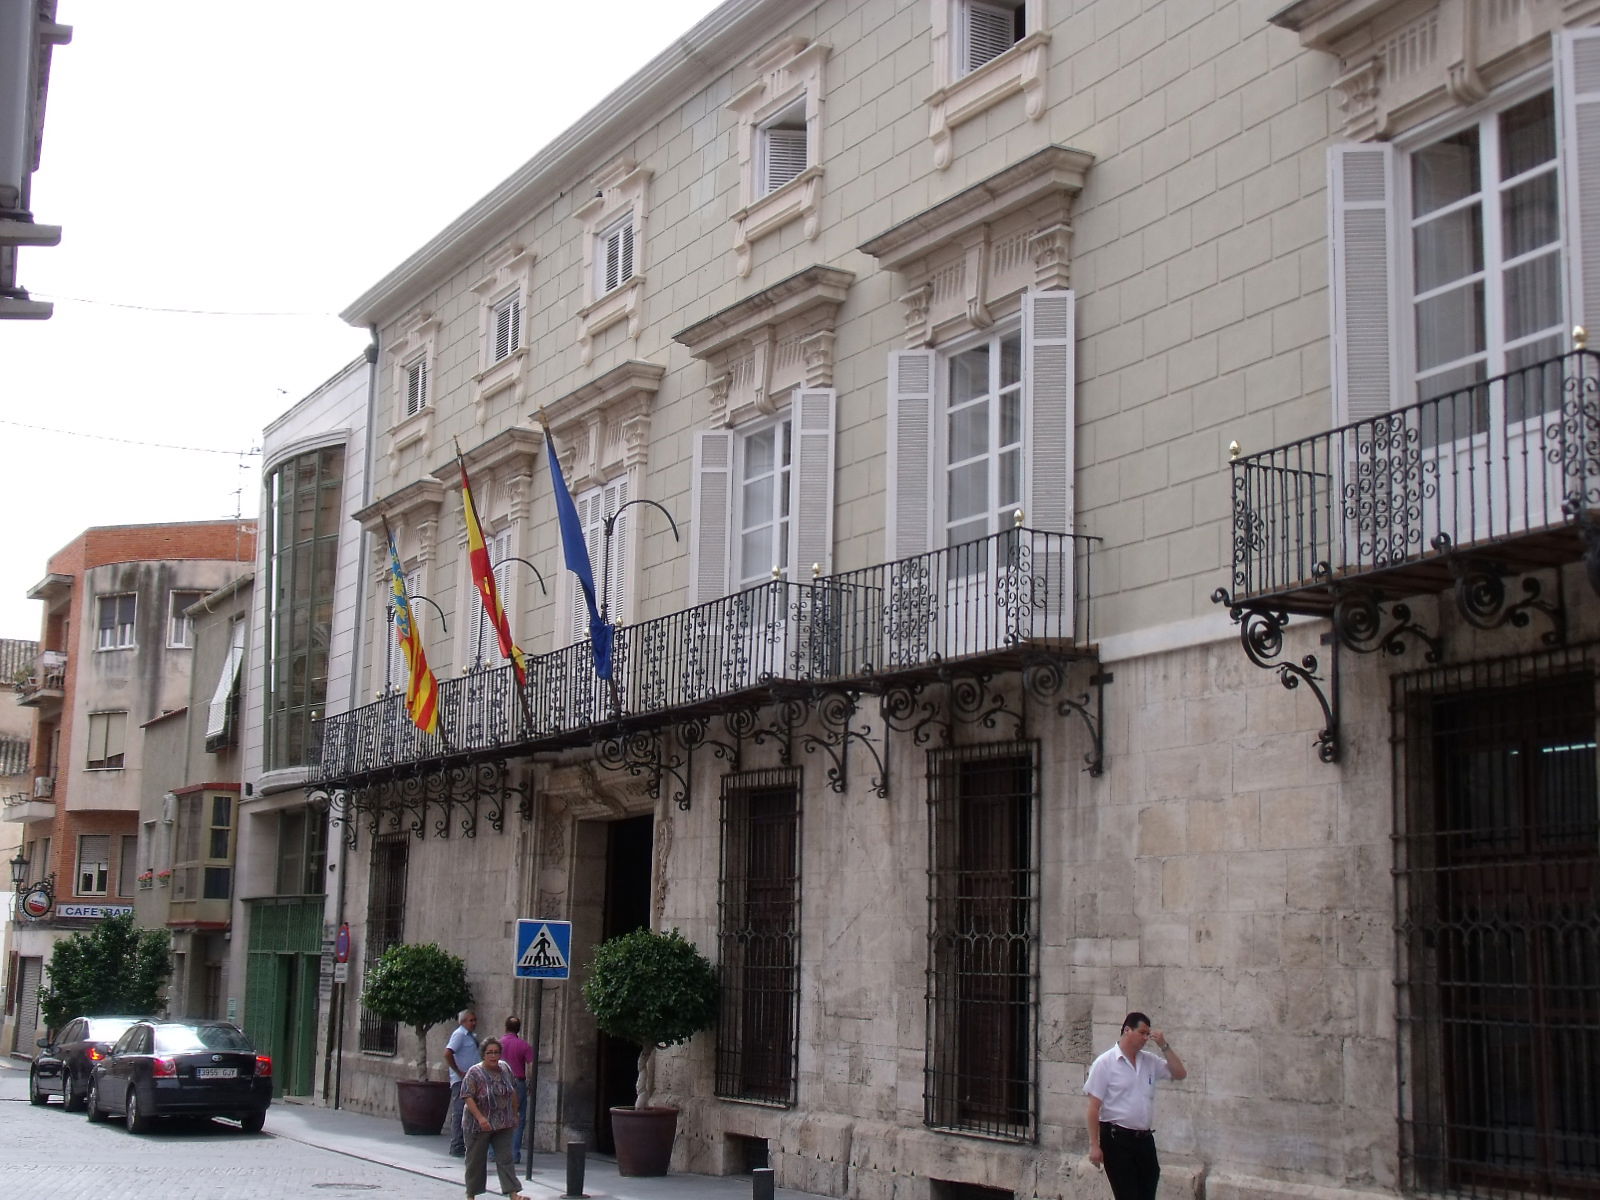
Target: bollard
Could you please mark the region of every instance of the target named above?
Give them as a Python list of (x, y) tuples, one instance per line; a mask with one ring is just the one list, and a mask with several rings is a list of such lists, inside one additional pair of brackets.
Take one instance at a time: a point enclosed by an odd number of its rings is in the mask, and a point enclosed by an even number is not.
[(586, 1144), (580, 1141), (569, 1141), (566, 1148), (567, 1170), (567, 1190), (563, 1194), (563, 1198), (584, 1198), (586, 1194), (583, 1189), (586, 1164)]
[(774, 1174), (772, 1168), (754, 1168), (752, 1172), (752, 1200), (774, 1200), (775, 1191)]

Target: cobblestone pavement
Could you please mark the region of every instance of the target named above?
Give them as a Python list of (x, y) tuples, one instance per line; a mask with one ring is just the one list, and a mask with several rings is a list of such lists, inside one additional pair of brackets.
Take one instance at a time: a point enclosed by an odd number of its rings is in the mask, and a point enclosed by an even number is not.
[(26, 1101), (26, 1071), (0, 1068), (0, 1196), (65, 1200), (352, 1200), (363, 1197), (405, 1197), (409, 1200), (446, 1200), (463, 1195), (460, 1183), (449, 1183), (274, 1136), (270, 1111), (265, 1134), (246, 1135), (230, 1124), (189, 1122), (165, 1124), (143, 1137), (129, 1134), (120, 1122), (91, 1126), (81, 1113), (67, 1114), (56, 1101), (41, 1109)]

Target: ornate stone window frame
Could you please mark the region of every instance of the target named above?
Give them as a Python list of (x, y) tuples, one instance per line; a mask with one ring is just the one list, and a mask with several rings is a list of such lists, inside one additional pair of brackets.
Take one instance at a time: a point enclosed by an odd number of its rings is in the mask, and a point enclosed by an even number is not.
[(430, 392), (437, 380), (435, 368), (435, 347), (441, 324), (433, 312), (423, 309), (415, 309), (400, 319), (399, 326), (404, 332), (387, 348), (393, 401), (394, 422), (387, 431), (388, 438), (387, 453), (394, 455), (419, 442), (427, 452), (436, 406), (432, 394), (416, 413), (408, 415), (404, 411), (407, 370), (420, 359), (425, 365), (429, 381)]
[[(819, 235), (823, 172), (821, 157), (823, 68), (831, 49), (828, 45), (790, 37), (773, 44), (745, 63), (759, 78), (736, 95), (725, 107), (739, 118), (738, 142), (741, 180), (741, 206), (733, 215), (737, 275), (743, 279), (751, 273), (753, 243), (797, 219), (804, 219), (803, 235), (810, 241)], [(801, 101), (805, 109), (807, 166), (794, 178), (768, 193), (761, 194), (762, 140), (766, 124)]]
[(712, 428), (732, 427), (759, 416), (773, 416), (787, 401), (794, 388), (833, 388), (835, 330), (838, 311), (856, 277), (852, 272), (816, 264), (681, 331), (673, 338), (708, 365), (711, 378)]
[(526, 323), (532, 286), (532, 270), (537, 256), (520, 244), (507, 242), (488, 255), (486, 274), (469, 287), (478, 300), (480, 325), (479, 338), (479, 369), (470, 379), (470, 392), (475, 421), (480, 424), (486, 421), (492, 399), (520, 408), (524, 401), (530, 352), (525, 328), (519, 330), (518, 347), (499, 362), (493, 360), (494, 313), (498, 306), (514, 295), (520, 297), (521, 321)]
[[(646, 226), (648, 185), (654, 173), (648, 168), (640, 167), (629, 157), (619, 157), (600, 170), (591, 182), (593, 197), (574, 211), (584, 228), (583, 247), (584, 306), (579, 310), (580, 329), (579, 338), (581, 364), (586, 366), (592, 361), (594, 337), (611, 326), (626, 319), (628, 339), (637, 339), (646, 265)], [(631, 277), (609, 292), (602, 293), (598, 283), (597, 247), (602, 236), (625, 218), (630, 218), (633, 228), (633, 271)]]
[(551, 433), (562, 447), (563, 472), (573, 493), (601, 485), (621, 473), (641, 471), (647, 462), (650, 430), (650, 410), (667, 368), (663, 365), (642, 360), (627, 360), (547, 405), (534, 414), (547, 422)]
[(1483, 100), (1502, 85), (1551, 60), (1551, 34), (1563, 28), (1587, 27), (1600, 18), (1600, 0), (1503, 0), (1490, 4), (1469, 0), (1299, 0), (1269, 18), (1273, 24), (1298, 33), (1302, 46), (1335, 55), (1342, 67), (1332, 86), (1344, 123), (1342, 135), (1350, 141), (1384, 140)]
[(1089, 153), (1061, 146), (1049, 146), (860, 245), (859, 249), (902, 277), (906, 324), (905, 349), (928, 348), (993, 326), (998, 311), (1009, 308), (1027, 290), (1069, 289), (1072, 205), (1094, 160)]
[(1047, 0), (1024, 0), (1025, 26), (1029, 32), (1004, 52), (970, 72), (963, 72), (957, 58), (961, 17), (970, 0), (930, 0), (933, 64), (936, 87), (926, 102), (930, 112), (930, 139), (934, 152), (934, 165), (942, 171), (953, 162), (953, 130), (1020, 92), (1025, 97), (1025, 112), (1029, 120), (1040, 120), (1046, 108), (1047, 49), (1052, 38), (1047, 27)]

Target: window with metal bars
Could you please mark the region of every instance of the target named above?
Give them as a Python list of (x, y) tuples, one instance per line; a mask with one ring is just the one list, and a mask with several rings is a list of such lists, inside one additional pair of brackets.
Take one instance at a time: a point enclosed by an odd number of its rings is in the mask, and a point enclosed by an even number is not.
[(721, 851), (719, 929), (721, 999), (717, 1046), (716, 1092), (721, 1097), (789, 1105), (795, 1102), (798, 990), (800, 802), (801, 772), (793, 768), (733, 774), (724, 778), (721, 801)]
[(1032, 741), (943, 749), (929, 753), (929, 950), (927, 972), (927, 1038), (924, 1099), (926, 1125), (1018, 1141), (1037, 1137), (1036, 1049), (1038, 1010), (1037, 947), (1038, 872), (1037, 843), (1039, 747)]
[[(379, 838), (373, 846), (366, 929), (365, 969), (369, 969), (387, 948), (402, 941), (408, 857), (408, 842), (405, 835)], [(362, 1051), (394, 1054), (397, 1050), (398, 1023), (379, 1018), (362, 1007), (360, 1019), (359, 1044)]]
[(1401, 1160), (1407, 1190), (1462, 1195), (1600, 1195), (1600, 788), (1597, 784), (1596, 681), (1600, 645), (1591, 644), (1538, 655), (1470, 664), (1398, 677), (1393, 686), (1396, 758), (1396, 917), (1400, 941), (1398, 995)]

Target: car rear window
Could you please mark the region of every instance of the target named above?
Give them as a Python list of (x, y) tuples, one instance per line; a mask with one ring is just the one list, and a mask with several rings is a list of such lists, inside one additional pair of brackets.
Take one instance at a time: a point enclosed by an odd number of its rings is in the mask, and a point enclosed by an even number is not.
[(134, 1024), (133, 1019), (90, 1019), (88, 1023), (88, 1032), (84, 1035), (88, 1040), (114, 1042)]
[(161, 1025), (156, 1028), (155, 1053), (179, 1053), (197, 1050), (232, 1051), (249, 1052), (254, 1048), (241, 1031), (229, 1025)]

